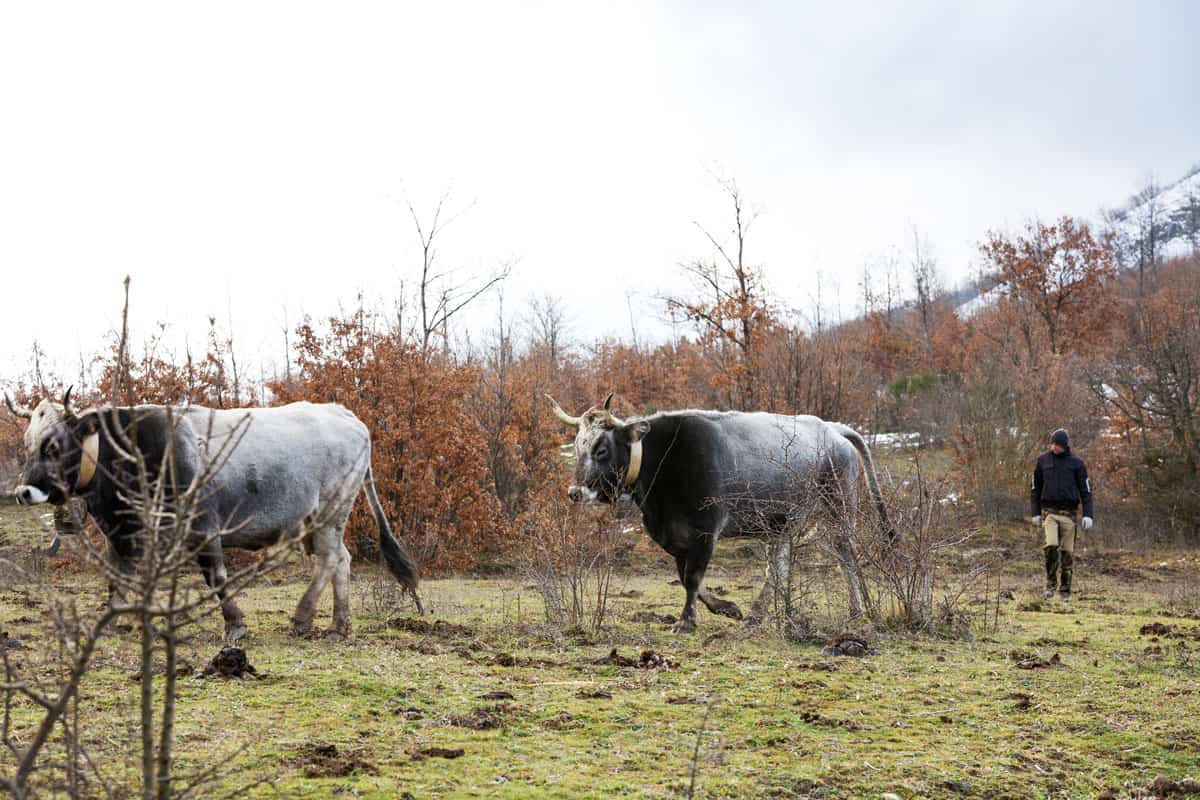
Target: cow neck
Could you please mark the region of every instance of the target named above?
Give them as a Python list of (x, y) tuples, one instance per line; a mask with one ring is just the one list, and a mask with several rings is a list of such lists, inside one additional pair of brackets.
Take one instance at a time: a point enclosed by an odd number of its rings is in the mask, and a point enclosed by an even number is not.
[(99, 432), (94, 432), (84, 438), (81, 444), (81, 454), (78, 479), (75, 488), (76, 492), (86, 490), (91, 484), (95, 475), (98, 459), (98, 452)]
[(627, 488), (632, 488), (635, 484), (641, 469), (643, 450), (642, 440), (638, 439), (631, 444), (629, 465), (625, 477), (625, 483)]

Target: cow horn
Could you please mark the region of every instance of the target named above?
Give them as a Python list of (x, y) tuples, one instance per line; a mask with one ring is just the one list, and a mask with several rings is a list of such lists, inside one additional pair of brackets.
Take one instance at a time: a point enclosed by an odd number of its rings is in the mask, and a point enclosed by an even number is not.
[(604, 410), (605, 424), (610, 427), (619, 427), (624, 425), (623, 421), (612, 414), (610, 409), (612, 399), (615, 393), (610, 392), (604, 404)]
[(66, 390), (63, 397), (62, 402), (64, 410), (64, 418), (69, 421), (74, 419), (76, 415), (71, 405), (71, 396), (73, 389), (73, 385)]
[(547, 393), (543, 394), (551, 404), (555, 414), (561, 421), (569, 425), (579, 426), (583, 423), (581, 417), (573, 417), (567, 414), (555, 400)]
[(28, 419), (32, 417), (32, 411), (24, 406), (16, 406), (12, 397), (6, 390), (4, 394), (5, 403), (12, 414), (18, 417)]

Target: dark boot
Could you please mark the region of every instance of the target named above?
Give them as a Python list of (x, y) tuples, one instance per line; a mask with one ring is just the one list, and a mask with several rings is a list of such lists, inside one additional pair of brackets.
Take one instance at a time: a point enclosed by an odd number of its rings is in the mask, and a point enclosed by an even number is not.
[(1060, 567), (1061, 577), (1059, 585), (1059, 591), (1062, 599), (1069, 601), (1071, 594), (1071, 587), (1073, 567), (1073, 553), (1065, 551), (1060, 552)]
[(1053, 596), (1058, 587), (1059, 552), (1059, 548), (1054, 546), (1048, 546), (1044, 548), (1045, 556), (1046, 584), (1046, 588), (1044, 596), (1048, 599)]

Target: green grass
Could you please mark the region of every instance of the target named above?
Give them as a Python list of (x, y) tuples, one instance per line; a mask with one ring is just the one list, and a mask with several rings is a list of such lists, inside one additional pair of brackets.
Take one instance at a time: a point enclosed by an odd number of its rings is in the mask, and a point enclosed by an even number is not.
[[(263, 680), (239, 681), (189, 677), (181, 681), (177, 749), (183, 771), (233, 756), (240, 772), (226, 787), (267, 778), (281, 791), (307, 797), (646, 797), (685, 797), (698, 735), (701, 743), (697, 780), (698, 797), (870, 797), (891, 791), (902, 797), (1094, 797), (1106, 787), (1147, 786), (1156, 775), (1196, 776), (1200, 747), (1200, 642), (1139, 636), (1139, 627), (1154, 618), (1196, 632), (1200, 622), (1162, 617), (1162, 582), (1153, 565), (1176, 555), (1081, 554), (1075, 605), (1045, 604), (1042, 611), (1018, 611), (1039, 588), (1038, 557), (1022, 533), (996, 533), (1014, 551), (998, 581), (1016, 597), (1002, 602), (998, 626), (958, 640), (891, 634), (877, 637), (880, 655), (863, 659), (822, 658), (817, 645), (789, 643), (765, 633), (745, 635), (740, 624), (702, 611), (696, 634), (675, 636), (666, 625), (629, 622), (634, 610), (677, 614), (683, 597), (668, 559), (642, 537), (636, 541), (639, 572), (622, 577), (617, 589), (642, 595), (614, 601), (612, 628), (595, 636), (564, 635), (543, 626), (538, 595), (518, 579), (426, 581), (423, 592), (436, 617), (468, 627), (469, 633), (438, 638), (390, 628), (372, 608), (373, 566), (355, 564), (355, 637), (342, 643), (291, 638), (286, 627), (306, 579), (298, 568), (241, 598), (253, 635), (243, 643)], [(89, 752), (117, 782), (136, 786), (137, 642), (129, 633), (105, 638), (83, 689)], [(22, 600), (23, 586), (0, 586), (0, 628), (27, 645), (23, 657), (36, 660), (49, 647), (41, 599)], [(758, 587), (760, 566), (735, 556), (739, 541), (719, 553), (710, 579), (746, 609)], [(36, 535), (24, 510), (0, 508), (0, 528), (9, 542), (0, 555), (25, 553)], [(671, 670), (644, 670), (591, 663), (614, 646), (629, 657), (652, 648), (678, 664)], [(220, 648), (219, 615), (199, 629), (185, 656), (198, 669)], [(64, 572), (53, 581), (94, 606), (105, 594), (97, 576)], [(313, 747), (332, 744), (357, 772), (319, 778)], [(1018, 670), (1012, 652), (1061, 656), (1061, 669)], [(413, 758), (426, 747), (463, 748), (461, 759)], [(479, 730), (451, 724), (471, 715), (492, 717), (499, 727)], [(1121, 559), (1121, 581), (1089, 570)], [(516, 657), (517, 667), (494, 664), (498, 652)], [(1194, 559), (1171, 577), (1196, 577)], [(511, 700), (480, 699), (493, 690), (510, 692)], [(836, 575), (815, 583), (832, 591), (841, 584)], [(0, 772), (9, 772), (13, 758), (3, 751)], [(329, 624), (329, 595), (318, 623)], [(822, 609), (841, 602), (820, 594)], [(22, 707), (22, 726), (37, 715)], [(612, 699), (586, 698), (602, 690)], [(259, 785), (251, 794), (274, 795)]]

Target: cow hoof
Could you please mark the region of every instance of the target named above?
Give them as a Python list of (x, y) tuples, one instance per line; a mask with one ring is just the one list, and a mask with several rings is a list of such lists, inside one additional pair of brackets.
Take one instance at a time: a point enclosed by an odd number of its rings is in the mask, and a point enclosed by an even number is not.
[(740, 608), (737, 604), (730, 601), (725, 601), (718, 605), (716, 609), (717, 613), (735, 620), (743, 620), (743, 614)]
[(236, 643), (247, 635), (249, 629), (244, 625), (239, 624), (231, 627), (226, 627), (224, 638), (226, 643), (231, 645)]
[(302, 624), (302, 623), (293, 622), (290, 631), (291, 635), (300, 638), (306, 638), (310, 636), (312, 632), (312, 627), (311, 623)]
[(349, 631), (340, 631), (336, 629), (331, 629), (325, 632), (324, 637), (327, 641), (338, 642), (345, 640), (349, 637)]
[(696, 629), (696, 625), (695, 621), (687, 619), (681, 619), (672, 627), (672, 632), (678, 634), (685, 634), (694, 632)]

